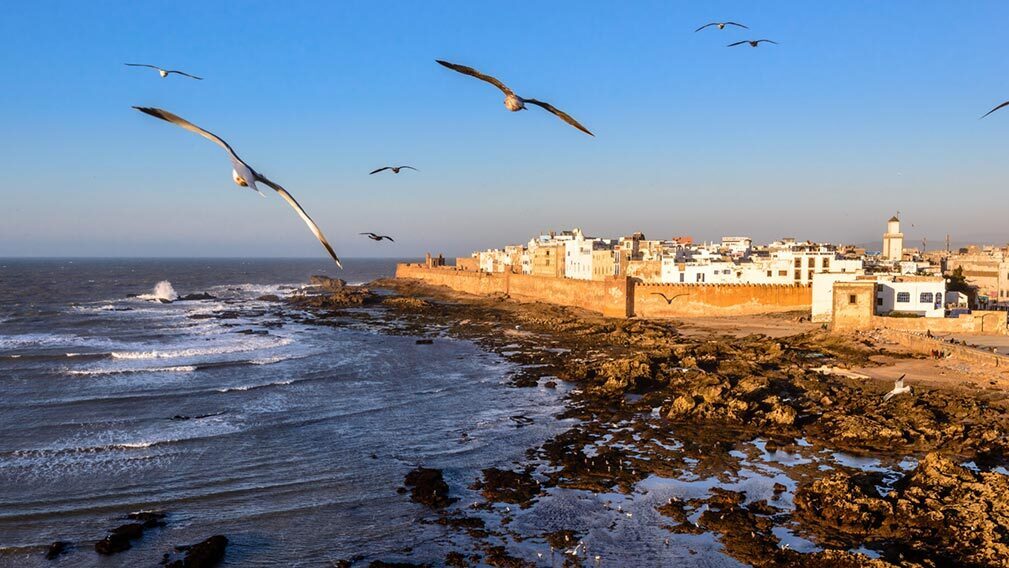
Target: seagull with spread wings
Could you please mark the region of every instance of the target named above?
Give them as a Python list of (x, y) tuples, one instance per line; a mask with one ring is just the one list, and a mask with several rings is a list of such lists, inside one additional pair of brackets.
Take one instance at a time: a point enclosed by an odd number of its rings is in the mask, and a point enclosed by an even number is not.
[(1009, 101), (1007, 101), (1000, 104), (991, 110), (981, 117), (979, 118), (984, 118), (998, 110), (999, 110), (1005, 107), (1009, 106)]
[(197, 80), (202, 80), (202, 78), (177, 70), (168, 70), (152, 65), (147, 64), (125, 63), (126, 66), (143, 67), (151, 68), (157, 70), (162, 78), (166, 78), (169, 74), (177, 74)]
[(250, 166), (240, 159), (233, 149), (222, 139), (214, 134), (195, 125), (176, 115), (158, 108), (140, 107), (133, 107), (141, 112), (177, 125), (185, 129), (205, 137), (223, 148), (227, 153), (233, 166), (233, 179), (236, 184), (243, 187), (248, 187), (262, 194), (255, 183), (260, 182), (274, 189), (286, 202), (291, 205), (331, 256), (339, 268), (343, 268), (341, 262), (321, 231), (315, 223), (293, 197), (284, 188), (257, 172)]
[(401, 169), (408, 169), (416, 171), (420, 171), (415, 168), (411, 166), (405, 165), (400, 166), (388, 166), (379, 168), (374, 170), (368, 174), (371, 175), (387, 170), (391, 170), (395, 174), (399, 174)]
[(728, 25), (734, 26), (745, 29), (750, 29), (746, 26), (735, 22), (728, 21), (726, 22), (712, 22), (702, 26), (696, 29), (695, 33), (712, 26), (717, 26), (718, 30), (723, 30)]
[(778, 45), (778, 43), (774, 41), (767, 39), (761, 39), (757, 40), (745, 40), (733, 43), (727, 45), (727, 47), (732, 47), (744, 44), (748, 44), (752, 47), (757, 47), (761, 42), (768, 43)]
[(657, 295), (662, 297), (666, 301), (667, 305), (671, 305), (674, 300), (679, 297), (684, 296), (689, 296), (689, 293), (683, 293), (675, 295), (671, 298), (662, 293), (654, 292), (650, 295)]
[(385, 235), (378, 235), (372, 232), (363, 232), (359, 235), (365, 235), (372, 240), (376, 241), (380, 241), (386, 239), (392, 242), (395, 242), (393, 238), (389, 236)]
[(508, 110), (513, 112), (527, 109), (525, 105), (527, 103), (541, 107), (582, 132), (594, 136), (591, 132), (569, 115), (548, 103), (534, 99), (523, 98), (517, 95), (509, 88), (496, 78), (481, 73), (473, 68), (440, 60), (435, 61), (441, 65), (460, 73), (471, 76), (491, 84), (501, 90), (506, 96), (504, 104)]
[(895, 381), (893, 389), (885, 394), (883, 398), (884, 402), (889, 400), (895, 396), (900, 394), (912, 392), (912, 387), (904, 385), (904, 380), (905, 374), (902, 374), (897, 381)]

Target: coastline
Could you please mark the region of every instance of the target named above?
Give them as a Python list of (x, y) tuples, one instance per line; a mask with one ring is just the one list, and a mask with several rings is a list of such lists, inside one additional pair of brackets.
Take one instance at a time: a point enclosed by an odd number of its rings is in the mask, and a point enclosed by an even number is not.
[[(538, 448), (527, 448), (528, 460), (506, 476), (486, 472), (482, 484), (488, 502), (471, 506), (484, 511), (517, 484), (526, 487), (516, 505), (531, 510), (569, 490), (597, 496), (666, 496), (665, 503), (652, 507), (662, 518), (656, 525), (673, 539), (702, 532), (716, 536), (719, 551), (750, 565), (924, 565), (929, 556), (965, 564), (1009, 566), (1009, 545), (1001, 535), (1009, 523), (1009, 503), (1000, 491), (1009, 487), (1002, 465), (1007, 447), (1006, 393), (999, 389), (975, 391), (957, 387), (916, 384), (915, 394), (880, 404), (889, 385), (877, 379), (816, 372), (825, 367), (882, 370), (884, 361), (911, 361), (907, 353), (803, 328), (795, 336), (731, 335), (675, 322), (607, 318), (574, 308), (469, 295), (408, 280), (385, 279), (372, 284), (388, 291), (386, 317), (408, 322), (393, 333), (430, 335), (432, 328), (447, 336), (469, 339), (521, 366), (512, 383), (526, 387), (562, 380), (572, 384), (563, 418), (577, 418), (577, 425)], [(490, 544), (496, 535), (474, 540), (466, 558), (481, 554), (494, 565), (535, 565), (528, 543), (548, 543), (557, 530), (509, 535), (514, 548)], [(746, 471), (792, 461), (774, 473), (770, 486), (758, 489), (739, 482)], [(696, 497), (666, 490), (692, 477), (721, 480)], [(474, 532), (464, 507), (456, 507), (438, 516), (461, 533)], [(612, 551), (596, 559), (584, 548), (564, 560), (587, 565), (612, 565)], [(598, 540), (598, 530), (560, 529), (569, 539)], [(956, 491), (936, 491), (936, 499), (915, 499), (922, 492), (953, 484)], [(935, 523), (936, 514), (958, 519), (958, 523)], [(514, 522), (514, 514), (502, 513), (502, 528)]]

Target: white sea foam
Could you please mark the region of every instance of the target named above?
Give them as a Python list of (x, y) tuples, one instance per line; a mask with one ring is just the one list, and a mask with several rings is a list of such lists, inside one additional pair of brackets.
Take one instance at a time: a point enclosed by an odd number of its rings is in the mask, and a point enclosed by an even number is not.
[(293, 380), (288, 380), (286, 381), (281, 381), (262, 384), (250, 385), (246, 385), (234, 387), (222, 388), (216, 389), (219, 393), (236, 392), (240, 392), (255, 389), (273, 386), (278, 386), (289, 385), (293, 383)]
[(8, 335), (0, 335), (0, 349), (37, 348), (46, 348), (66, 346), (80, 347), (97, 346), (107, 346), (112, 345), (111, 341), (105, 338), (86, 338), (70, 334), (36, 333)]
[(116, 359), (137, 360), (186, 358), (201, 357), (254, 351), (278, 347), (290, 344), (294, 340), (287, 338), (273, 339), (269, 342), (245, 340), (241, 342), (213, 347), (197, 348), (190, 348), (169, 350), (133, 351), (122, 351), (112, 352), (111, 356)]
[(196, 371), (198, 367), (190, 365), (184, 365), (180, 366), (144, 368), (112, 369), (107, 368), (85, 369), (67, 371), (68, 375), (90, 376), (101, 375), (109, 375), (139, 373), (157, 373), (180, 372), (186, 373)]
[(178, 295), (169, 281), (165, 280), (157, 283), (153, 289), (151, 294), (145, 294), (137, 296), (139, 299), (146, 300), (164, 300), (173, 301), (177, 299)]

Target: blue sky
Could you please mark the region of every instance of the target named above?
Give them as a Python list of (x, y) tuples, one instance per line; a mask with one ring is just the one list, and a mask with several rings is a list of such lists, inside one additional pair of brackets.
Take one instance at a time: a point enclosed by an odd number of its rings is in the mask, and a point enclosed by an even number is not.
[[(7, 5), (0, 23), (0, 170), (5, 192), (0, 212), (0, 256), (321, 256), (326, 254), (290, 208), (274, 194), (264, 199), (233, 184), (224, 152), (201, 138), (133, 111), (132, 104), (166, 108), (222, 136), (255, 168), (288, 188), (312, 215), (342, 256), (410, 256), (429, 250), (454, 254), (526, 239), (542, 229), (582, 226), (588, 233), (614, 236), (640, 230), (652, 238), (689, 234), (700, 240), (741, 233), (764, 241), (783, 236), (847, 242), (877, 241), (889, 216), (901, 210), (907, 239), (1006, 241), (1009, 111), (978, 120), (990, 107), (1009, 98), (1009, 58), (1005, 57), (1009, 2), (591, 2), (583, 0), (542, 5), (481, 2), (24, 2)], [(521, 95), (543, 99), (572, 114), (598, 136), (589, 138), (541, 110), (507, 113), (497, 89), (434, 64), (436, 57), (469, 65), (501, 78)], [(122, 66), (123, 62), (143, 62), (186, 70), (207, 79), (195, 81)], [(369, 177), (368, 170), (390, 163), (410, 163), (422, 171)], [(721, 18), (746, 23), (752, 30), (692, 30)], [(781, 45), (727, 49), (724, 44), (751, 37), (772, 38)], [(398, 243), (379, 245), (356, 235), (363, 230), (393, 234)]]

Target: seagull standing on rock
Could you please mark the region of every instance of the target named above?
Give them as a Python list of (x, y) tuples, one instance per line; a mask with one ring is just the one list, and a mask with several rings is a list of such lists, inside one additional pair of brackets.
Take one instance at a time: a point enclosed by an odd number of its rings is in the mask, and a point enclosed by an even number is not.
[(894, 388), (883, 396), (883, 402), (888, 401), (895, 396), (900, 394), (912, 392), (912, 387), (904, 385), (904, 380), (905, 374), (902, 374), (898, 380), (894, 384)]
[(214, 134), (195, 125), (176, 115), (158, 108), (140, 107), (132, 107), (144, 113), (177, 125), (185, 129), (198, 134), (210, 140), (224, 149), (228, 154), (233, 166), (233, 179), (236, 184), (242, 187), (248, 187), (263, 195), (255, 183), (260, 182), (274, 189), (287, 203), (291, 205), (331, 256), (338, 267), (342, 269), (341, 262), (321, 231), (315, 223), (293, 197), (284, 188), (257, 172), (250, 166), (240, 159), (233, 149), (222, 139)]
[(197, 80), (202, 80), (202, 78), (177, 70), (168, 70), (152, 65), (147, 64), (125, 63), (126, 66), (143, 67), (151, 68), (157, 70), (161, 77), (164, 78), (171, 74), (176, 74), (188, 77)]
[(581, 131), (589, 135), (594, 136), (591, 132), (569, 115), (545, 102), (534, 99), (523, 98), (517, 95), (509, 88), (496, 78), (481, 73), (473, 68), (440, 60), (435, 61), (441, 65), (457, 72), (477, 78), (493, 85), (502, 91), (506, 96), (504, 104), (508, 110), (514, 112), (527, 109), (525, 105), (527, 103), (541, 107)]

